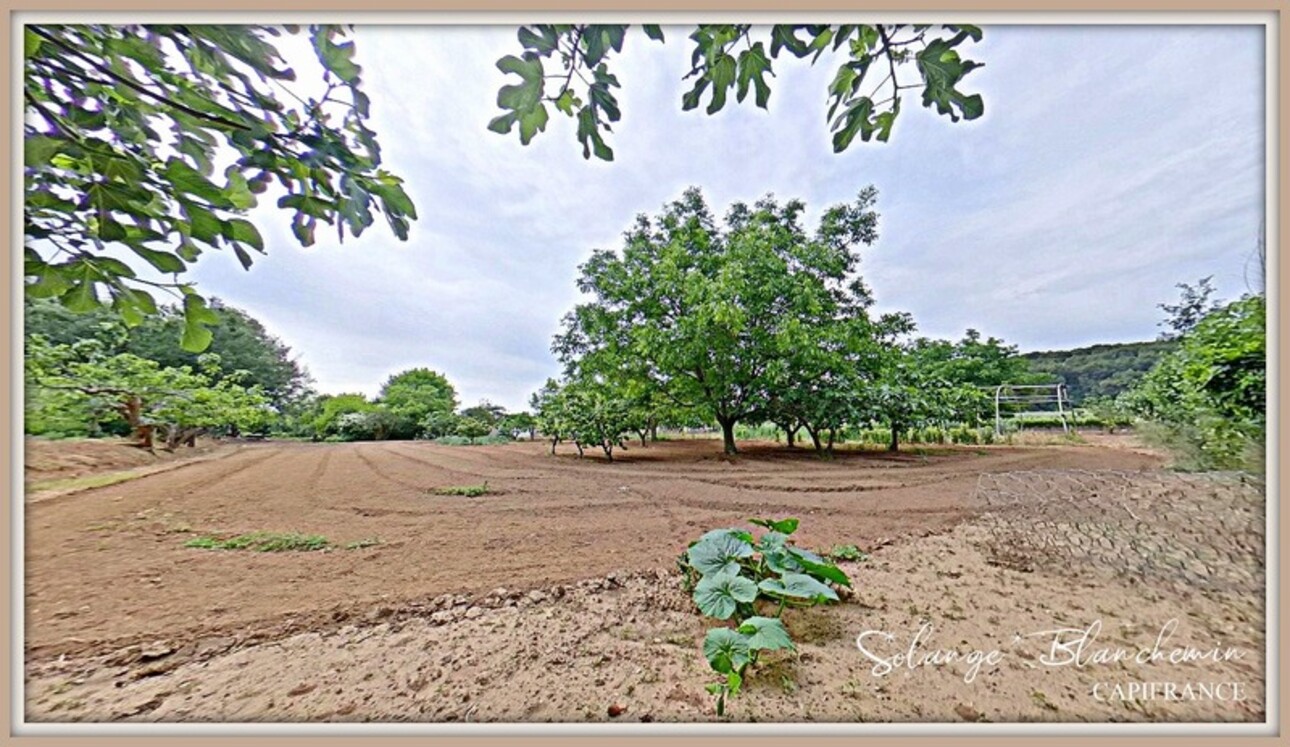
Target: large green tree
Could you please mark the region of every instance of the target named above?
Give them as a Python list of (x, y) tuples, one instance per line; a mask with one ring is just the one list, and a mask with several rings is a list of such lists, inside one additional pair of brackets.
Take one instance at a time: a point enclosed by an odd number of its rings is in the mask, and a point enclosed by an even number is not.
[[(980, 94), (968, 94), (958, 88), (967, 74), (982, 65), (959, 54), (964, 42), (981, 40), (982, 30), (969, 25), (832, 25), (806, 24), (759, 26), (748, 24), (699, 24), (688, 36), (692, 44), (691, 67), (683, 77), (694, 82), (682, 99), (683, 110), (699, 108), (706, 98), (709, 116), (723, 109), (732, 93), (740, 103), (751, 93), (756, 106), (767, 109), (775, 64), (784, 58), (818, 60), (841, 58), (827, 91), (829, 103), (827, 117), (835, 153), (846, 150), (858, 135), (862, 141), (887, 141), (899, 114), (905, 89), (921, 89), (921, 103), (954, 121), (977, 119), (985, 110)], [(622, 51), (629, 27), (625, 25), (540, 24), (520, 28), (517, 39), (524, 51), (498, 60), (497, 68), (518, 78), (499, 89), (496, 104), (505, 111), (491, 122), (489, 128), (504, 135), (517, 128), (520, 141), (526, 145), (549, 124), (551, 108), (577, 121), (576, 135), (585, 156), (613, 161), (613, 151), (603, 137), (622, 116), (614, 90), (621, 86), (610, 66), (614, 54)], [(666, 37), (660, 25), (643, 25), (644, 35), (662, 43)]]
[(405, 370), (389, 377), (383, 385), (377, 399), (392, 411), (422, 424), (431, 415), (451, 415), (457, 406), (456, 390), (444, 375), (424, 367)]
[(157, 436), (169, 450), (185, 443), (191, 446), (196, 436), (214, 427), (252, 428), (263, 425), (270, 416), (269, 403), (257, 386), (242, 383), (238, 374), (227, 374), (217, 380), (220, 362), (217, 355), (204, 355), (197, 368), (160, 366), (157, 362), (128, 353), (110, 354), (94, 341), (72, 345), (50, 343), (39, 335), (27, 337), (26, 378), (29, 411), (36, 411), (28, 423), (49, 421), (39, 409), (54, 406), (90, 422), (112, 414), (124, 421), (141, 447), (152, 448)]
[(820, 344), (823, 332), (862, 312), (868, 303), (867, 291), (855, 275), (857, 245), (873, 243), (877, 236), (876, 189), (865, 188), (854, 202), (826, 208), (814, 234), (799, 223), (805, 205), (796, 199), (782, 204), (768, 197), (753, 205), (732, 204), (722, 227), (713, 217), (700, 191), (692, 188), (653, 219), (642, 215), (626, 234), (622, 253), (598, 249), (582, 267), (578, 288), (594, 297), (568, 314), (552, 348), (570, 371), (602, 373), (621, 368), (643, 372), (679, 406), (696, 409), (721, 424), (726, 452), (735, 454), (734, 425), (766, 414), (775, 385), (785, 380), (779, 363), (804, 347)]
[[(197, 353), (208, 347), (218, 318), (183, 275), (205, 250), (231, 250), (246, 268), (267, 247), (259, 229), (244, 217), (276, 181), (278, 207), (290, 213), (293, 232), (301, 245), (312, 245), (319, 221), (358, 237), (381, 213), (398, 238), (406, 239), (415, 210), (397, 177), (381, 168), (381, 151), (367, 122), (371, 103), (361, 89), (361, 68), (354, 60), (355, 47), (340, 26), (281, 27), (197, 25), (39, 25), (24, 28), (24, 272), (28, 296), (57, 298), (72, 311), (94, 311), (103, 295), (127, 323), (136, 324), (157, 310), (154, 290), (172, 292), (184, 308), (183, 348)], [(282, 59), (272, 40), (284, 33), (307, 34), (322, 69), (321, 91), (313, 94), (291, 89), (297, 73)], [(139, 271), (147, 267), (174, 280), (149, 281)]]
[[(68, 344), (87, 339), (99, 340), (111, 353), (129, 353), (155, 362), (163, 368), (198, 368), (200, 355), (184, 350), (175, 344), (185, 325), (183, 310), (175, 306), (164, 305), (139, 325), (127, 329), (116, 313), (105, 307), (84, 313), (73, 312), (51, 299), (28, 299), (24, 303), (25, 330), (28, 335), (41, 335), (52, 344)], [(206, 352), (219, 355), (220, 367), (211, 375), (219, 382), (231, 373), (238, 371), (241, 383), (257, 385), (277, 410), (284, 410), (305, 394), (310, 381), (308, 373), (282, 341), (268, 332), (262, 323), (246, 312), (214, 298), (209, 303), (216, 320), (211, 326), (212, 340)]]

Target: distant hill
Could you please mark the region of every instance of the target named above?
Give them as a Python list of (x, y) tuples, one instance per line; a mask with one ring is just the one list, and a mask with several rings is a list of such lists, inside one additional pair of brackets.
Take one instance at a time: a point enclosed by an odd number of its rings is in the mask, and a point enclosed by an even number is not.
[(1090, 397), (1113, 397), (1128, 389), (1164, 355), (1176, 347), (1177, 341), (1148, 341), (1144, 342), (1096, 345), (1069, 350), (1025, 353), (1021, 356), (1030, 361), (1032, 371), (1052, 374), (1065, 384), (1072, 401), (1079, 403)]

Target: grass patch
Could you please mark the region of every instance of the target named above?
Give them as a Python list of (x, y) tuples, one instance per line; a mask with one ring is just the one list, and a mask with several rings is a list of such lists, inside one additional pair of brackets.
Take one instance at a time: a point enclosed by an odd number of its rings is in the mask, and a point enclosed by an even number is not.
[(487, 481), (478, 485), (451, 486), (436, 488), (431, 491), (433, 495), (446, 496), (475, 497), (484, 495), (490, 492)]
[(71, 478), (62, 478), (31, 483), (26, 486), (28, 491), (33, 492), (72, 490), (84, 490), (112, 485), (145, 476), (146, 473), (134, 471), (125, 471)]
[(857, 561), (866, 559), (869, 555), (862, 551), (855, 545), (835, 545), (830, 549), (820, 554), (829, 559), (836, 561)]
[(259, 552), (304, 552), (324, 550), (332, 546), (329, 540), (320, 535), (305, 535), (297, 533), (265, 532), (253, 532), (223, 539), (209, 536), (197, 537), (186, 542), (184, 546), (190, 548), (216, 550), (245, 550)]
[(366, 538), (344, 544), (343, 548), (347, 550), (354, 550), (374, 546), (381, 544), (380, 538)]

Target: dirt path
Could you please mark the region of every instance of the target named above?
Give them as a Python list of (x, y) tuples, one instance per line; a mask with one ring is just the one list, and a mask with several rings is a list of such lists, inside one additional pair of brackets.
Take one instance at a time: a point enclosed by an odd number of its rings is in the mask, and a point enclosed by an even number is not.
[[(1157, 458), (1125, 450), (1078, 447), (941, 449), (930, 455), (849, 452), (830, 462), (769, 445), (753, 446), (733, 462), (720, 456), (718, 443), (698, 441), (634, 447), (617, 463), (548, 456), (542, 443), (495, 447), (448, 447), (416, 442), (357, 444), (267, 444), (246, 446), (234, 455), (25, 507), (26, 650), (29, 663), (65, 655), (89, 655), (162, 640), (177, 648), (229, 636), (233, 641), (269, 640), (432, 599), (445, 593), (475, 594), (498, 587), (531, 589), (624, 571), (670, 566), (686, 543), (711, 527), (739, 524), (754, 515), (795, 515), (803, 519), (799, 543), (814, 548), (848, 543), (869, 549), (899, 537), (946, 530), (974, 512), (968, 500), (980, 472), (1051, 468), (1139, 469), (1158, 465)], [(375, 538), (381, 543), (361, 549), (303, 553), (215, 552), (186, 548), (183, 543), (197, 534), (231, 535), (253, 531), (320, 533), (337, 544)], [(432, 489), (487, 482), (491, 493), (478, 499), (432, 495)]]

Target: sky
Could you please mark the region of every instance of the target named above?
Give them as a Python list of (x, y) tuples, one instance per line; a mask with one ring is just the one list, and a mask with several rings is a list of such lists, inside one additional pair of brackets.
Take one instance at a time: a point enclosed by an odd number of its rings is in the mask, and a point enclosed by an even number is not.
[[(253, 213), (269, 250), (246, 272), (231, 254), (206, 254), (190, 274), (202, 291), (250, 312), (294, 350), (322, 393), (377, 393), (386, 377), (420, 365), (445, 373), (465, 406), (486, 399), (518, 411), (546, 378), (560, 373), (549, 347), (563, 315), (578, 302), (578, 265), (597, 248), (617, 249), (637, 213), (654, 214), (689, 186), (701, 186), (714, 212), (768, 194), (806, 201), (808, 228), (826, 206), (850, 200), (867, 184), (877, 186), (880, 239), (860, 252), (860, 272), (876, 297), (875, 311), (909, 311), (923, 336), (958, 338), (970, 327), (1030, 351), (1155, 338), (1163, 315), (1156, 304), (1177, 300), (1176, 284), (1212, 275), (1220, 297), (1232, 299), (1247, 291), (1257, 274), (1249, 264), (1265, 218), (1264, 30), (1247, 26), (990, 26), (965, 55), (986, 64), (966, 77), (963, 89), (984, 95), (986, 114), (976, 121), (954, 123), (921, 106), (917, 90), (909, 91), (889, 144), (855, 142), (845, 154), (832, 154), (825, 91), (837, 63), (777, 60), (768, 111), (732, 102), (716, 116), (680, 110), (691, 46), (682, 27), (664, 27), (668, 42), (658, 45), (635, 28), (611, 63), (623, 116), (610, 136), (615, 162), (584, 161), (573, 121), (557, 114), (529, 146), (487, 130), (504, 77), (495, 60), (520, 50), (513, 26), (359, 26), (354, 33), (385, 166), (402, 177), (419, 213), (408, 242), (399, 242), (382, 223), (343, 244), (321, 229), (316, 246), (302, 250), (290, 234), (290, 214), (266, 202)], [(287, 45), (287, 62), (308, 70), (309, 49)]]

